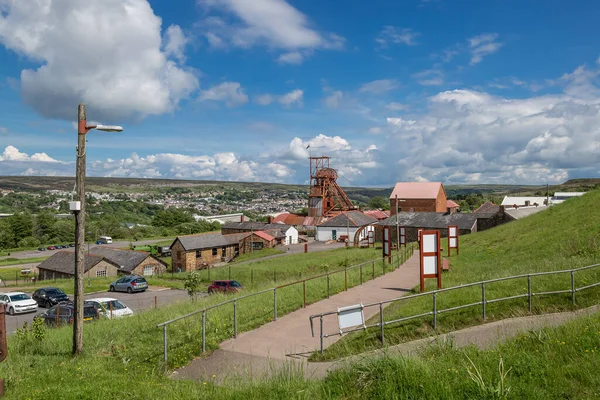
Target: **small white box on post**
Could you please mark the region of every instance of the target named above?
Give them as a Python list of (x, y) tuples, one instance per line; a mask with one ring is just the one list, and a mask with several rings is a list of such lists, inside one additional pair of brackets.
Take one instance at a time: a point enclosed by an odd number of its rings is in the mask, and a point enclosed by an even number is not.
[(79, 201), (70, 201), (69, 203), (69, 207), (70, 211), (80, 211), (81, 209), (81, 202)]
[(338, 318), (339, 334), (342, 335), (343, 333), (343, 329), (358, 326), (362, 326), (365, 330), (366, 328), (364, 321), (364, 316), (363, 311), (364, 307), (362, 303), (361, 304), (353, 305), (345, 307), (338, 308)]

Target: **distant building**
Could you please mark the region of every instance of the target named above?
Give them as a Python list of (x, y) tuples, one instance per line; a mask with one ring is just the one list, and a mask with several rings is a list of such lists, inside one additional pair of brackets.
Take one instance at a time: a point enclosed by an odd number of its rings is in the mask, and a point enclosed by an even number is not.
[(294, 226), (274, 223), (268, 224), (269, 223), (251, 222), (243, 222), (239, 223), (228, 223), (223, 225), (221, 229), (222, 234), (225, 235), (236, 233), (250, 233), (256, 231), (263, 231), (268, 233), (276, 238), (281, 238), (281, 244), (289, 245), (298, 243), (298, 231)]
[(167, 264), (163, 261), (152, 255), (147, 252), (130, 250), (123, 250), (102, 246), (98, 246), (90, 249), (90, 254), (102, 256), (119, 266), (119, 273), (126, 274), (149, 276), (166, 272)]
[(209, 216), (205, 216), (195, 215), (193, 216), (196, 221), (218, 222), (222, 225), (227, 223), (236, 222), (244, 222), (245, 218), (244, 213), (236, 213), (232, 214), (216, 215)]
[(455, 202), (453, 200), (449, 200), (449, 198), (446, 202), (446, 208), (447, 212), (452, 214), (453, 213), (457, 212), (460, 206)]
[(551, 203), (554, 204), (559, 204), (571, 198), (582, 196), (587, 192), (555, 192), (554, 196), (551, 199)]
[[(390, 197), (390, 212), (393, 216), (396, 212), (396, 206), (400, 212), (447, 212), (447, 199), (445, 190), (441, 182), (398, 182), (395, 186)], [(398, 201), (398, 205), (396, 205), (396, 198)]]
[(544, 206), (548, 205), (548, 198), (544, 196), (505, 196), (501, 204), (503, 206), (506, 208), (531, 207)]
[[(377, 219), (367, 215), (360, 211), (345, 211), (332, 218), (329, 219), (316, 227), (316, 231), (315, 240), (320, 241), (324, 241), (346, 239), (351, 243), (354, 242), (354, 237), (359, 228), (377, 223)], [(375, 228), (369, 229), (362, 229), (359, 240), (366, 239), (369, 230), (373, 230)]]

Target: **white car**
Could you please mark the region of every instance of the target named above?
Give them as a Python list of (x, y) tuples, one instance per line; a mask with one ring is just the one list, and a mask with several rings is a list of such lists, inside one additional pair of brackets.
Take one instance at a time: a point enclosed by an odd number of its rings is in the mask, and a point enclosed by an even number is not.
[(9, 292), (0, 294), (0, 303), (5, 304), (8, 314), (11, 315), (29, 312), (35, 312), (38, 306), (36, 301), (31, 298), (28, 294), (21, 292)]
[(87, 299), (84, 301), (94, 303), (100, 314), (108, 318), (117, 318), (121, 317), (130, 316), (134, 314), (134, 312), (124, 304), (118, 300), (113, 298), (95, 298), (91, 299)]

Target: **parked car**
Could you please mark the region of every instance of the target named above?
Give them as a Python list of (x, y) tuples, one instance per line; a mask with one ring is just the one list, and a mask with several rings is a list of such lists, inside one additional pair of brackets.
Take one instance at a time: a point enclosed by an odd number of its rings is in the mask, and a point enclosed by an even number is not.
[(70, 243), (69, 246), (70, 247), (75, 247), (75, 244), (74, 243)]
[(69, 244), (65, 244), (61, 246), (63, 247), (61, 248), (66, 249), (70, 247), (70, 245)]
[(37, 303), (27, 294), (23, 292), (8, 292), (0, 294), (0, 303), (5, 304), (8, 314), (11, 315), (29, 312), (35, 312), (37, 309)]
[(49, 246), (48, 245), (47, 250), (54, 250), (57, 248), (54, 246)]
[(39, 307), (43, 307), (48, 308), (61, 302), (69, 301), (68, 296), (60, 289), (53, 287), (45, 287), (37, 290), (33, 293), (32, 297), (37, 303)]
[[(40, 316), (48, 326), (57, 326), (65, 324), (72, 324), (74, 321), (74, 302), (63, 302), (52, 307), (42, 314)], [(99, 313), (94, 304), (86, 301), (84, 303), (83, 318), (84, 322), (88, 322), (99, 319)]]
[(141, 276), (135, 275), (129, 275), (121, 278), (111, 283), (109, 287), (109, 291), (113, 292), (118, 291), (126, 292), (130, 293), (139, 291), (143, 292), (148, 288), (148, 284), (145, 278)]
[(134, 314), (134, 312), (124, 304), (118, 300), (113, 298), (95, 298), (86, 300), (86, 302), (93, 303), (96, 308), (101, 315), (108, 318), (117, 318), (121, 317), (130, 316)]
[(234, 280), (217, 280), (212, 282), (212, 284), (208, 288), (208, 294), (219, 293), (223, 293), (238, 292), (242, 290), (243, 286), (238, 282)]
[(48, 250), (44, 247), (40, 247), (39, 246), (38, 251), (45, 251)]

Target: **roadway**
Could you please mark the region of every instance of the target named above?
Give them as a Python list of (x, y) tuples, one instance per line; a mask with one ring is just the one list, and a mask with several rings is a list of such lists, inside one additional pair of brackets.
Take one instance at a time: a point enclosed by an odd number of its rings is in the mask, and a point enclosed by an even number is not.
[[(47, 256), (51, 256), (57, 250), (47, 250), (43, 251), (35, 250), (25, 250), (27, 251), (11, 252), (9, 256), (4, 256), (0, 257), (0, 261), (7, 258), (11, 258), (22, 259), (42, 257)], [(115, 248), (129, 248), (130, 242), (137, 246), (144, 245), (154, 244), (170, 240), (169, 238), (161, 238), (163, 239), (158, 239), (142, 240), (133, 242), (129, 241), (116, 241), (111, 244), (103, 244), (102, 246), (110, 247)], [(97, 246), (94, 242), (89, 244), (90, 247)], [(71, 247), (65, 250), (72, 250), (75, 248)], [(86, 245), (86, 251), (87, 249), (87, 243)]]

